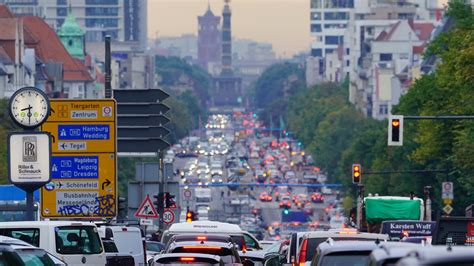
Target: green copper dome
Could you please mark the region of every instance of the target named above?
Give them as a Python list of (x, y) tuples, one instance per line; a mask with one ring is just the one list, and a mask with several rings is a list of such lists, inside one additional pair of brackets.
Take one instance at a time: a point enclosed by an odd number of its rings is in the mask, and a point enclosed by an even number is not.
[(75, 17), (71, 14), (69, 14), (66, 18), (64, 22), (59, 30), (59, 36), (83, 36), (84, 32), (80, 26), (76, 21)]
[(59, 28), (58, 34), (63, 44), (71, 56), (84, 60), (84, 32), (80, 26), (77, 22), (74, 16), (69, 11), (69, 13), (60, 29)]

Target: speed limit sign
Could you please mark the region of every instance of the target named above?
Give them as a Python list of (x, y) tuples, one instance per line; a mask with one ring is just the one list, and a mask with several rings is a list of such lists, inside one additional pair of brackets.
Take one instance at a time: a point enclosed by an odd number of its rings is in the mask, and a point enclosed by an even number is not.
[(163, 222), (166, 224), (170, 224), (174, 222), (175, 218), (174, 212), (171, 210), (168, 209), (163, 212)]

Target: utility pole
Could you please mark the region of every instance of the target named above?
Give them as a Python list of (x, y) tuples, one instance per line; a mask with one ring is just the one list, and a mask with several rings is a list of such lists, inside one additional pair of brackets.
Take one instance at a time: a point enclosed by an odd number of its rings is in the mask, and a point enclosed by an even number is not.
[(426, 186), (424, 187), (425, 201), (425, 216), (424, 214), (425, 221), (430, 221), (432, 220), (431, 213), (431, 199), (430, 194), (431, 186)]
[(111, 37), (112, 36), (109, 35), (105, 36), (105, 98), (112, 98), (111, 77)]
[(363, 205), (364, 189), (364, 185), (359, 183), (358, 186), (358, 190), (357, 209), (357, 226), (358, 230), (361, 230), (362, 228), (362, 211)]

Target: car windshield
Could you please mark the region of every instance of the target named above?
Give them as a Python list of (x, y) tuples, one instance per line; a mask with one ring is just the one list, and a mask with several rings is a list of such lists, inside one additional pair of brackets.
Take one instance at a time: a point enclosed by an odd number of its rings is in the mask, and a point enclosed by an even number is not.
[(328, 266), (338, 266), (342, 265), (347, 266), (363, 266), (367, 265), (369, 259), (368, 254), (339, 254), (335, 253), (337, 254), (331, 254), (323, 257), (321, 265)]
[(15, 250), (18, 254), (26, 266), (54, 266), (55, 264), (53, 260), (51, 258), (44, 250), (38, 249), (25, 248), (23, 249), (17, 249)]
[(96, 227), (92, 226), (64, 226), (55, 228), (56, 250), (60, 254), (97, 254), (102, 253), (103, 249)]

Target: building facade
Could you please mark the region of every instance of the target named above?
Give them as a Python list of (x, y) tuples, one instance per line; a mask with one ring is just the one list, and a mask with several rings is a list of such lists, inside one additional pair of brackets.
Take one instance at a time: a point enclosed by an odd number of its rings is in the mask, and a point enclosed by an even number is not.
[(72, 8), (72, 13), (76, 18), (79, 25), (84, 29), (86, 42), (102, 42), (105, 35), (111, 35), (113, 40), (122, 41), (133, 41), (140, 42), (146, 49), (147, 39), (147, 0), (44, 0), (0, 0), (0, 3), (6, 4), (16, 16), (40, 16), (53, 28), (58, 29), (64, 22), (68, 14), (68, 9)]

